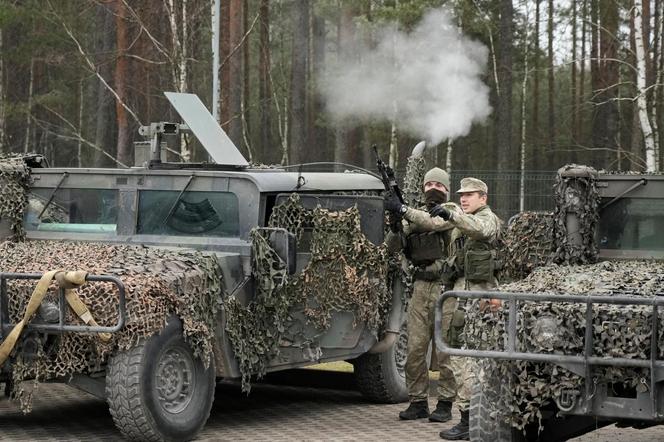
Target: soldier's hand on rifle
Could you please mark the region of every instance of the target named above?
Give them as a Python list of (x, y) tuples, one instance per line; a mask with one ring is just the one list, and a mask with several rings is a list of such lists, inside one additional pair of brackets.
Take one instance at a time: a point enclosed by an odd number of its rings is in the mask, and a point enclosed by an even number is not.
[(389, 219), (389, 226), (390, 230), (394, 233), (396, 233), (400, 232), (401, 228), (401, 217), (390, 214)]
[(397, 196), (394, 193), (390, 192), (385, 194), (384, 201), (384, 209), (395, 215), (400, 216), (405, 212), (406, 206), (402, 204)]
[(429, 213), (431, 217), (440, 217), (444, 219), (446, 221), (450, 219), (451, 217), (451, 212), (446, 208), (440, 205), (436, 205), (429, 210)]

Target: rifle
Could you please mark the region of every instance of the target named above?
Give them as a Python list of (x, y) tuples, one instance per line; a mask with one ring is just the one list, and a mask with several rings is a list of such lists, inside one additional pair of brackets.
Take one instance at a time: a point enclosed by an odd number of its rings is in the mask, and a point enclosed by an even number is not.
[(386, 191), (394, 193), (402, 204), (405, 204), (405, 202), (395, 177), (394, 170), (380, 158), (377, 150), (377, 146), (373, 144), (372, 148), (374, 152), (376, 159), (377, 169), (380, 175)]

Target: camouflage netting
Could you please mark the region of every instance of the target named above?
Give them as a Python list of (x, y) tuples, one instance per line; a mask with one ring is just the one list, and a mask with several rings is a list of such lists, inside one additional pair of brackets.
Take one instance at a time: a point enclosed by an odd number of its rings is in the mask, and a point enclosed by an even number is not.
[[(554, 258), (556, 263), (575, 264), (586, 264), (596, 262), (598, 251), (594, 236), (599, 220), (599, 194), (596, 183), (597, 172), (593, 168), (571, 164), (559, 169), (554, 186), (554, 200), (553, 231), (555, 247)], [(569, 240), (570, 234), (567, 227), (567, 213), (574, 213), (578, 220), (578, 226), (574, 233), (582, 239), (582, 244), (575, 244)]]
[(426, 161), (424, 156), (414, 157), (410, 156), (408, 160), (406, 168), (406, 174), (404, 178), (403, 196), (406, 203), (407, 204), (413, 207), (421, 207), (425, 206), (425, 202), (423, 188), (423, 181), (426, 171)]
[[(501, 291), (554, 294), (631, 295), (637, 297), (654, 297), (664, 284), (664, 263), (645, 261), (595, 263), (598, 253), (594, 235), (598, 222), (599, 195), (596, 184), (594, 169), (575, 165), (569, 165), (560, 169), (554, 188), (555, 210), (553, 214), (521, 213), (513, 219), (506, 235), (506, 277), (513, 280), (529, 275), (524, 279), (501, 285)], [(594, 367), (592, 377), (587, 380), (557, 365), (521, 361), (507, 362), (487, 359), (480, 361), (481, 374), (508, 384), (511, 395), (500, 395), (498, 391), (488, 391), (501, 399), (497, 409), (507, 411), (505, 418), (518, 429), (541, 418), (541, 407), (560, 397), (563, 390), (584, 391), (585, 383), (608, 382), (636, 386), (647, 373), (638, 368)], [(517, 328), (517, 351), (573, 355), (582, 355), (585, 329), (585, 305), (572, 303), (524, 302), (518, 307)], [(643, 306), (594, 305), (593, 310), (593, 355), (644, 359), (650, 356), (650, 330), (651, 308)], [(479, 312), (478, 300), (466, 304), (467, 317), (464, 331), (466, 348), (504, 350), (507, 312)], [(570, 212), (575, 215), (578, 223), (570, 225), (576, 230), (568, 233), (567, 216)], [(664, 356), (664, 332), (660, 329), (658, 339), (660, 357)], [(569, 241), (576, 233), (578, 242)]]
[[(114, 349), (127, 350), (139, 341), (161, 331), (171, 313), (182, 319), (185, 338), (195, 352), (207, 365), (212, 352), (213, 333), (221, 290), (221, 273), (215, 256), (192, 251), (169, 251), (152, 248), (118, 245), (41, 241), (14, 243), (7, 241), (0, 243), (0, 268), (8, 272), (42, 272), (53, 269), (84, 269), (92, 274), (118, 276), (125, 285), (127, 321), (124, 328), (114, 334), (109, 342), (103, 343), (96, 334), (66, 333), (45, 342), (38, 334), (24, 334), (16, 349), (13, 376), (16, 391), (14, 396), (23, 400), (23, 407), (29, 409), (29, 394), (21, 391), (20, 381), (31, 378), (41, 381), (80, 373), (89, 374), (100, 370)], [(117, 321), (118, 291), (112, 283), (88, 282), (76, 291), (95, 319), (101, 326), (113, 326)], [(15, 323), (21, 318), (34, 287), (35, 281), (8, 281), (10, 320)], [(37, 341), (37, 356), (24, 351), (24, 343)], [(44, 302), (58, 303), (57, 292), (53, 285)], [(83, 324), (69, 309), (66, 322), (73, 324)]]
[[(607, 262), (578, 266), (560, 266), (553, 264), (539, 268), (523, 280), (500, 286), (503, 291), (556, 294), (632, 295), (636, 297), (654, 297), (664, 285), (664, 263), (648, 261), (627, 262)], [(517, 321), (517, 351), (573, 355), (582, 355), (585, 325), (585, 305), (571, 303), (525, 302), (520, 306)], [(493, 360), (484, 362), (484, 369), (499, 373), (500, 379), (513, 382), (511, 402), (507, 403), (513, 425), (520, 428), (540, 417), (539, 408), (559, 396), (563, 390), (582, 390), (585, 382), (583, 378), (555, 365), (520, 361), (508, 363)], [(641, 306), (594, 305), (593, 310), (593, 355), (642, 359), (650, 357), (651, 321), (651, 307)], [(468, 302), (465, 332), (467, 348), (490, 349), (504, 349), (506, 312), (480, 313), (476, 302)], [(592, 382), (622, 383), (631, 387), (636, 386), (647, 373), (640, 369), (608, 367), (595, 367)], [(664, 331), (660, 327), (658, 335), (659, 358), (664, 357)], [(550, 317), (549, 328), (537, 319)], [(664, 317), (664, 313), (660, 313), (660, 322)]]
[(503, 254), (506, 258), (500, 280), (513, 280), (520, 279), (528, 275), (536, 268), (547, 264), (552, 261), (554, 248), (553, 243), (553, 214), (544, 212), (521, 212), (511, 219), (503, 237)]
[(293, 319), (291, 313), (300, 306), (308, 323), (316, 327), (322, 334), (329, 326), (332, 313), (339, 311), (353, 312), (356, 323), (365, 322), (378, 335), (387, 313), (391, 297), (389, 290), (390, 280), (388, 257), (385, 247), (372, 244), (361, 231), (359, 213), (356, 208), (339, 211), (330, 211), (318, 207), (312, 210), (302, 207), (297, 194), (292, 194), (289, 199), (274, 209), (268, 226), (284, 228), (295, 235), (298, 241), (302, 240), (306, 229), (311, 231), (310, 246), (311, 260), (302, 271), (294, 275), (288, 275), (285, 264), (270, 245), (265, 231), (256, 230), (252, 232), (253, 272), (256, 282), (256, 297), (246, 306), (233, 296), (226, 298), (224, 305), (228, 318), (226, 327), (241, 368), (243, 390), (250, 391), (250, 375), (264, 376), (269, 362), (279, 355), (279, 346), (317, 347), (317, 343), (286, 336)]
[(25, 208), (27, 204), (27, 189), (29, 182), (29, 169), (25, 164), (21, 156), (8, 156), (0, 153), (0, 241), (4, 235), (2, 231), (3, 227), (9, 230), (11, 240), (22, 240), (25, 235), (21, 222)]

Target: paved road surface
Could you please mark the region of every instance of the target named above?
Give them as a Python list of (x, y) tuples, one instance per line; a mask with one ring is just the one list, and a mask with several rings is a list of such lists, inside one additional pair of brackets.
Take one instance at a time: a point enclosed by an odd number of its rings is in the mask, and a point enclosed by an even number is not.
[[(405, 405), (379, 405), (366, 402), (353, 388), (349, 373), (332, 373), (309, 370), (299, 370), (275, 375), (270, 380), (271, 384), (255, 384), (250, 396), (244, 395), (237, 384), (219, 383), (210, 419), (197, 441), (439, 441), (438, 432), (442, 429), (449, 428), (452, 424), (434, 424), (424, 420), (413, 422), (398, 421), (397, 414)], [(28, 440), (33, 441), (120, 441), (121, 436), (114, 426), (105, 402), (67, 386), (56, 384), (42, 384), (36, 392), (33, 413), (22, 415), (17, 405), (3, 397), (0, 398), (0, 441)], [(574, 442), (640, 442), (664, 440), (664, 427), (656, 427), (646, 430), (618, 429), (612, 426), (578, 438)], [(432, 397), (431, 406), (436, 405)]]

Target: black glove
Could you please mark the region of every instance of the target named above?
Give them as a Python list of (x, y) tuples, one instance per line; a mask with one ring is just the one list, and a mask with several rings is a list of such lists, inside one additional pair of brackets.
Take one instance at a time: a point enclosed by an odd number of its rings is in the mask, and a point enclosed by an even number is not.
[(390, 231), (394, 233), (398, 233), (401, 229), (401, 217), (394, 214), (389, 215), (389, 225)]
[(396, 215), (400, 217), (402, 213), (402, 209), (403, 205), (400, 201), (398, 197), (393, 193), (386, 193), (384, 200), (384, 208), (391, 213)]
[(449, 220), (451, 216), (451, 212), (447, 209), (441, 205), (437, 205), (435, 206), (429, 210), (429, 213), (431, 217), (440, 217), (447, 221)]

